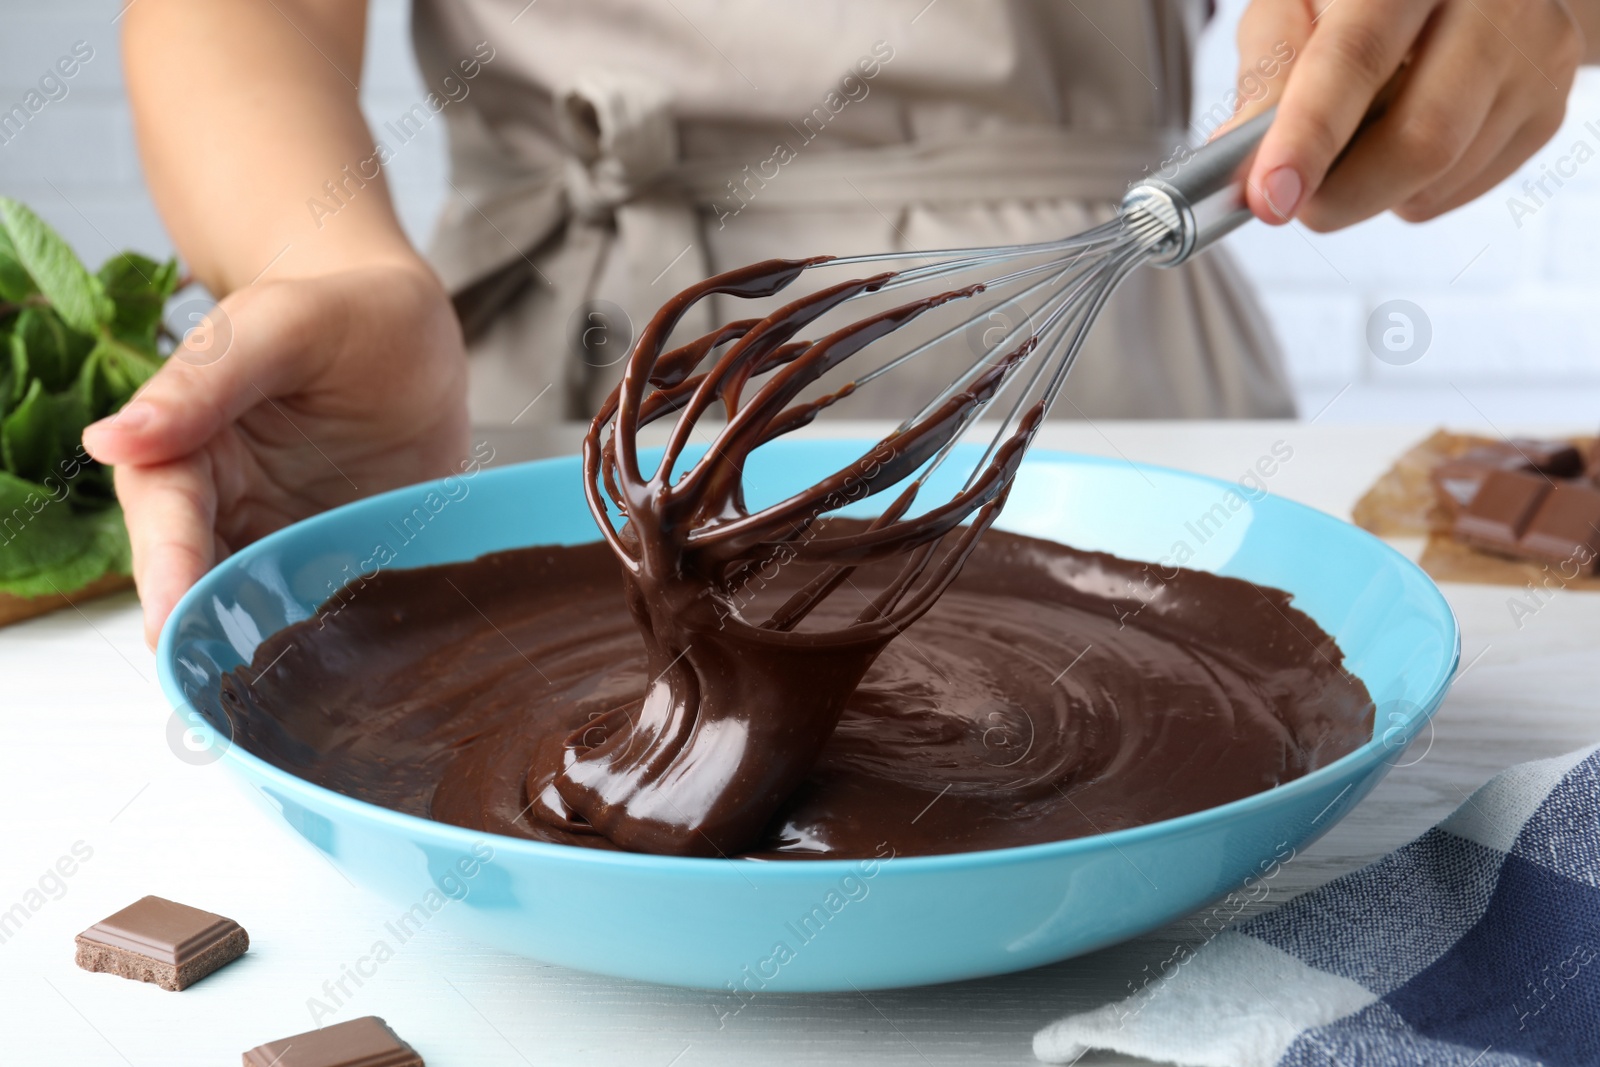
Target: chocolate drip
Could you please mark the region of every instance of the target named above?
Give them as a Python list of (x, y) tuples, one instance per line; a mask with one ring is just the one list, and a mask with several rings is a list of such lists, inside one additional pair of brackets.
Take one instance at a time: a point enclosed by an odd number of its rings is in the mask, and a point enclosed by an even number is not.
[[(892, 274), (838, 283), (786, 304), (762, 319), (736, 322), (669, 351), (665, 341), (686, 309), (715, 292), (744, 298), (774, 295), (819, 260), (772, 260), (714, 277), (672, 298), (641, 332), (617, 389), (592, 424), (583, 450), (589, 503), (624, 571), (627, 603), (641, 630), (650, 679), (643, 695), (572, 734), (559, 752), (543, 749), (525, 784), (538, 816), (575, 831), (591, 828), (624, 848), (687, 855), (726, 855), (748, 848), (815, 764), (849, 697), (885, 646), (933, 605), (994, 518), (1044, 409), (1034, 409), (975, 479), (951, 500), (912, 516), (923, 480), (913, 477), (958, 436), (968, 414), (989, 400), (1035, 345), (1031, 339), (922, 416), (903, 425), (864, 456), (787, 499), (752, 513), (746, 506), (742, 472), (750, 451), (802, 425), (855, 390), (854, 382), (806, 402), (798, 397), (846, 360), (937, 306), (981, 292), (980, 284), (919, 299), (869, 315), (811, 341), (795, 341), (800, 332), (851, 298), (878, 290)], [(826, 630), (801, 626), (864, 563), (903, 557), (900, 573), (847, 624)], [(737, 595), (753, 575), (799, 562), (824, 569), (764, 619), (748, 618)], [(846, 504), (910, 480), (868, 529), (818, 537), (817, 520)], [(679, 415), (655, 472), (640, 471), (638, 428), (670, 413)], [(677, 470), (697, 420), (719, 405), (727, 420), (702, 458)], [(602, 491), (627, 520), (613, 532)]]

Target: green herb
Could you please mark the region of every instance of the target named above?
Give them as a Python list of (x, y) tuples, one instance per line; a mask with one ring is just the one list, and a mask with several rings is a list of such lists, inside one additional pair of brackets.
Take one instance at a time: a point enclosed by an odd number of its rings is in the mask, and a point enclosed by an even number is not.
[(118, 253), (91, 275), (60, 236), (24, 205), (0, 196), (0, 592), (25, 597), (69, 593), (109, 573), (129, 573), (131, 552), (108, 470), (88, 457), (81, 445), (82, 430), (91, 422), (116, 412), (161, 365), (161, 313), (179, 283), (176, 261), (158, 262), (133, 253)]

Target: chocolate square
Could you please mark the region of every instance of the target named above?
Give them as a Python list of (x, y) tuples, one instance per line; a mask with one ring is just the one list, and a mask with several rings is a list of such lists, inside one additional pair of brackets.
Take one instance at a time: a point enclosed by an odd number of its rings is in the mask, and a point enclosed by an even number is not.
[(147, 896), (86, 929), (76, 937), (76, 965), (88, 971), (109, 973), (133, 980), (149, 982), (169, 991), (180, 991), (242, 955), (248, 948), (248, 934), (235, 920), (154, 896)]
[(1552, 484), (1545, 475), (1518, 471), (1497, 470), (1490, 473), (1470, 501), (1456, 517), (1453, 530), (1457, 538), (1470, 544), (1507, 554), (1518, 553), (1518, 541), (1537, 507), (1551, 490)]
[(1472, 447), (1457, 457), (1440, 462), (1429, 473), (1438, 506), (1447, 518), (1453, 519), (1474, 496), (1490, 473), (1497, 470), (1537, 472), (1556, 477), (1575, 476), (1583, 469), (1583, 458), (1570, 442), (1527, 438), (1514, 438)]
[(1561, 478), (1576, 476), (1583, 470), (1584, 461), (1577, 448), (1568, 441), (1525, 438), (1512, 438), (1506, 444), (1533, 470)]
[(1437, 503), (1446, 515), (1453, 518), (1476, 494), (1483, 482), (1492, 471), (1504, 468), (1464, 456), (1459, 458), (1444, 461), (1433, 468), (1430, 475)]
[(424, 1067), (424, 1060), (410, 1045), (396, 1035), (380, 1017), (368, 1016), (266, 1043), (243, 1053), (243, 1067)]
[(1600, 554), (1600, 488), (1579, 482), (1557, 484), (1545, 497), (1530, 519), (1517, 545), (1526, 556), (1564, 568), (1572, 576), (1595, 573)]

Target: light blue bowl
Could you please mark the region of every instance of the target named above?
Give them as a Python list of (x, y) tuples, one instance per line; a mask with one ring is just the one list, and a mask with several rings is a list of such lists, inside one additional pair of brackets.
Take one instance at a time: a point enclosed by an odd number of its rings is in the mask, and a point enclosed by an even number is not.
[[(216, 693), (219, 674), (249, 659), (262, 638), (310, 614), (386, 542), (399, 568), (458, 561), (514, 546), (597, 540), (574, 457), (550, 460), (397, 490), (337, 509), (265, 538), (219, 565), (182, 599), (162, 635), (158, 656), (162, 685), (180, 713), (213, 737), (193, 758), (221, 758), (256, 789), (250, 790), (352, 878), (383, 895), (414, 924), (453, 928), (488, 945), (596, 973), (723, 990), (731, 1014), (756, 990), (819, 991), (925, 984), (1014, 971), (1081, 954), (1161, 926), (1266, 873), (1351, 811), (1399, 757), (1442, 700), (1459, 658), (1458, 629), (1442, 594), (1418, 568), (1369, 534), (1312, 509), (1190, 473), (1071, 454), (1035, 451), (1026, 461), (999, 527), (1139, 560), (1170, 561), (1174, 553), (1193, 551), (1189, 565), (1289, 590), (1298, 605), (1332, 635), (1378, 704), (1373, 740), (1329, 766), (1273, 790), (1184, 817), (1097, 836), (1011, 849), (881, 861), (760, 862), (674, 858), (591, 850), (499, 837), (401, 814), (315, 786), (230, 744)], [(776, 498), (861, 454), (862, 441), (794, 441), (764, 447), (746, 470), (753, 505)]]

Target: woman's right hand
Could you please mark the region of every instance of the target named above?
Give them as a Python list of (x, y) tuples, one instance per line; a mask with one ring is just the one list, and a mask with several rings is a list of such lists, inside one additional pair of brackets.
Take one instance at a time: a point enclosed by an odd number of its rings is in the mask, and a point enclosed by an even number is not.
[(362, 496), (456, 471), (468, 447), (465, 352), (457, 319), (442, 285), (422, 261), (392, 261), (315, 276), (257, 283), (228, 295), (215, 311), (204, 341), (187, 341), (121, 412), (88, 428), (83, 440), (91, 456), (113, 466), (133, 549), (134, 574), (145, 613), (145, 639), (152, 645), (179, 597), (214, 564), (234, 550), (299, 519)]

